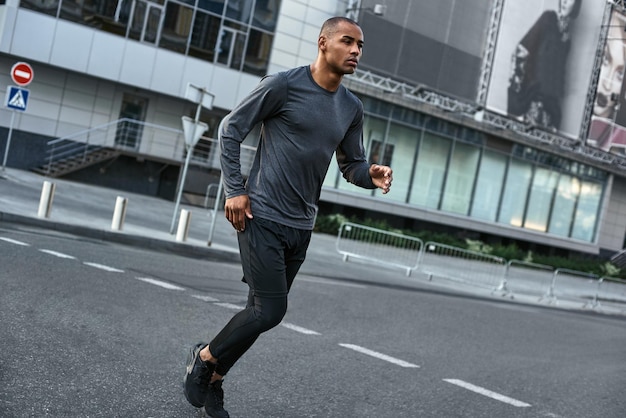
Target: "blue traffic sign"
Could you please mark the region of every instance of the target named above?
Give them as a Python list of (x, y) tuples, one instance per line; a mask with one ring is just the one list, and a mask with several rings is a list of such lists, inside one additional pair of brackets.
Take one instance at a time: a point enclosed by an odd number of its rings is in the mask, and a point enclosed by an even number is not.
[(27, 107), (28, 100), (29, 94), (29, 90), (22, 88), (14, 86), (9, 86), (7, 91), (6, 104), (8, 108), (21, 111), (25, 111)]

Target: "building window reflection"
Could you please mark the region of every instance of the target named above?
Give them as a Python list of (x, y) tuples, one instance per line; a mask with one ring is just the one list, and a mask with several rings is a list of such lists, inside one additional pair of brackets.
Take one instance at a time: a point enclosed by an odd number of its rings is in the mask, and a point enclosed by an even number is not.
[[(508, 148), (488, 140), (483, 133), (369, 97), (362, 97), (366, 114), (364, 121), (364, 145), (370, 162), (390, 163), (394, 169), (394, 189), (384, 197), (419, 208), (457, 214), (472, 219), (502, 224), (561, 237), (593, 242), (597, 234), (597, 222), (601, 208), (602, 197), (609, 174), (598, 169), (526, 146), (511, 144)], [(324, 186), (361, 194), (368, 193), (343, 181), (335, 165), (331, 164)]]
[(21, 0), (21, 7), (95, 28), (144, 43), (155, 44), (162, 48), (260, 76), (266, 74), (281, 0), (223, 0), (219, 1), (205, 0)]

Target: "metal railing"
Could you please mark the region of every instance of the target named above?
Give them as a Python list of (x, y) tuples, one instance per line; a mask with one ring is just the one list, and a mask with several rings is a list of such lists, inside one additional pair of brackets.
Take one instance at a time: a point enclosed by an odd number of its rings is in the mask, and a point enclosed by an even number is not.
[[(182, 162), (186, 155), (186, 150), (183, 130), (167, 127), (126, 118), (110, 122), (60, 138), (52, 140), (47, 143), (46, 158), (46, 171), (49, 175), (53, 165), (57, 162), (78, 156), (85, 159), (91, 152), (106, 148), (117, 150), (123, 153), (139, 154), (148, 158), (153, 157), (159, 160)], [(203, 136), (192, 150), (191, 163), (195, 165), (215, 169), (220, 169), (219, 157), (220, 153), (219, 140)], [(256, 147), (241, 145), (241, 159), (242, 171), (247, 177), (256, 152)]]
[(506, 260), (500, 257), (433, 242), (424, 243), (418, 238), (348, 222), (340, 226), (336, 242), (336, 248), (346, 262), (353, 258), (370, 264), (400, 268), (409, 276), (414, 272), (421, 272), (431, 281), (435, 277), (463, 283), (468, 285), (490, 289), (492, 294), (498, 293), (504, 297), (523, 299), (522, 296), (543, 303), (556, 305), (561, 302), (580, 308), (626, 312), (626, 281), (609, 277), (600, 277), (590, 273), (553, 267), (520, 260)]
[[(559, 300), (579, 300), (581, 294), (589, 294), (589, 289), (593, 288), (593, 284), (601, 278), (595, 274), (567, 269), (560, 269), (558, 268), (554, 270), (548, 291), (540, 299), (540, 301), (545, 301), (549, 304), (557, 304)], [(567, 279), (567, 286), (557, 286), (557, 282), (561, 282)]]
[(179, 161), (183, 160), (184, 144), (184, 131), (125, 118), (110, 122), (60, 138), (52, 140), (47, 143), (46, 157), (48, 174), (56, 162), (82, 155), (84, 159), (90, 152), (101, 149), (106, 148), (149, 155), (163, 159)]
[(408, 276), (417, 268), (423, 243), (420, 239), (400, 234), (347, 222), (340, 226), (336, 244), (337, 251), (343, 255), (343, 260), (348, 261), (350, 257), (364, 260), (403, 269)]
[(620, 279), (609, 277), (600, 277), (596, 286), (596, 291), (591, 300), (587, 302), (584, 307), (592, 309), (600, 309), (605, 306), (618, 309), (622, 308), (623, 304), (626, 299), (626, 281)]
[(435, 276), (470, 284), (477, 286), (493, 289), (500, 283), (506, 268), (506, 260), (499, 257), (442, 244), (434, 242), (427, 242), (422, 253), (419, 270), (428, 275), (430, 281)]
[(498, 287), (492, 293), (498, 292), (502, 295), (514, 299), (516, 294), (533, 294), (537, 296), (542, 296), (548, 292), (551, 281), (552, 283), (554, 267), (520, 260), (510, 260), (507, 262), (505, 274)]

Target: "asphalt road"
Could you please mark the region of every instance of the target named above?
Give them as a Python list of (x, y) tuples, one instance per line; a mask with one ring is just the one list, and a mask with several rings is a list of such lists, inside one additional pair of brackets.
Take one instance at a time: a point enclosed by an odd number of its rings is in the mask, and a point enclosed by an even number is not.
[[(514, 304), (425, 289), (358, 281), (358, 266), (348, 265), (339, 273), (307, 263), (292, 290), (289, 311), (282, 325), (262, 336), (225, 379), (226, 407), (234, 417), (626, 417), (626, 399), (622, 394), (626, 379), (626, 319)], [(181, 388), (186, 354), (192, 343), (210, 338), (246, 300), (239, 265), (164, 254), (30, 227), (20, 227), (0, 224), (0, 417), (199, 417), (204, 415), (185, 401)], [(312, 254), (316, 264), (323, 263), (321, 254)]]

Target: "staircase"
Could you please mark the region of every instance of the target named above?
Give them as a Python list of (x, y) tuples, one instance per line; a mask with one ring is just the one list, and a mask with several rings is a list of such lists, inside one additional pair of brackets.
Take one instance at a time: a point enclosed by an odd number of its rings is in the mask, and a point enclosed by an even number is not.
[(79, 170), (103, 161), (110, 160), (119, 156), (120, 152), (114, 149), (69, 141), (65, 144), (57, 147), (50, 150), (47, 163), (41, 166), (33, 168), (32, 171), (36, 172), (43, 175), (56, 178)]
[(621, 269), (625, 269), (626, 267), (626, 248), (624, 248), (624, 249), (613, 255), (610, 260), (613, 264)]

